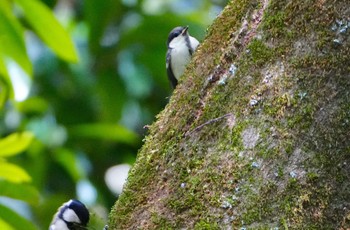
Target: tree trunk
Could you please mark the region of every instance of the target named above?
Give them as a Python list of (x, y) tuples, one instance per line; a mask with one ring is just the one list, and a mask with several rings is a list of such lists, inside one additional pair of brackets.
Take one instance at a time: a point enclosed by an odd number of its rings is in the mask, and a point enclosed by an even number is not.
[(110, 229), (237, 229), (241, 228), (278, 229), (350, 229), (350, 0), (235, 0), (230, 2), (208, 31), (207, 37), (197, 51), (167, 106), (150, 129), (123, 192), (110, 214)]

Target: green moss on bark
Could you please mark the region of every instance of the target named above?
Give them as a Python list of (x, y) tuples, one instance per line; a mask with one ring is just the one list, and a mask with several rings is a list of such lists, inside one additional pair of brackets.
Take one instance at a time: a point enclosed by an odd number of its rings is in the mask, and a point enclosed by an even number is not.
[(346, 200), (349, 195), (350, 148), (349, 144), (350, 134), (350, 74), (350, 31), (341, 34), (343, 24), (338, 21), (347, 20), (346, 7), (350, 7), (348, 1), (241, 1), (231, 1), (209, 30), (207, 37), (199, 49), (167, 106), (150, 128), (150, 132), (131, 172), (126, 186), (110, 215), (110, 228), (115, 229), (219, 229), (231, 227), (235, 229), (242, 227), (258, 229), (329, 229), (350, 227), (349, 210)]

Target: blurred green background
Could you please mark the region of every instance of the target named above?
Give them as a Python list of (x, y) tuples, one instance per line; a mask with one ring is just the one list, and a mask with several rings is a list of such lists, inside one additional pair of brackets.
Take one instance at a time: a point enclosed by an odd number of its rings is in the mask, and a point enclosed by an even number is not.
[[(0, 229), (47, 229), (53, 215), (62, 203), (72, 198), (79, 199), (87, 205), (92, 213), (92, 228), (99, 229), (104, 225), (109, 211), (117, 198), (118, 192), (109, 190), (104, 180), (106, 170), (113, 166), (122, 164), (132, 165), (141, 146), (143, 137), (147, 131), (144, 126), (153, 122), (156, 116), (165, 106), (172, 91), (166, 75), (165, 66), (166, 38), (173, 27), (181, 25), (189, 25), (191, 35), (203, 40), (206, 29), (220, 12), (227, 1), (213, 0), (44, 0), (0, 0), (0, 179)], [(114, 181), (123, 181), (122, 172), (111, 174)]]

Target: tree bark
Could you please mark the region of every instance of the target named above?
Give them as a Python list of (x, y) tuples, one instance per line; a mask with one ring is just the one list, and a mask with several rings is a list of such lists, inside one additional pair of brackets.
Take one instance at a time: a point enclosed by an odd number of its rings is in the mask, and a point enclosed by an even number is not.
[(350, 0), (235, 0), (230, 2), (211, 27), (205, 40), (200, 46), (166, 107), (151, 127), (124, 189), (110, 216), (111, 229), (287, 229), (350, 229)]

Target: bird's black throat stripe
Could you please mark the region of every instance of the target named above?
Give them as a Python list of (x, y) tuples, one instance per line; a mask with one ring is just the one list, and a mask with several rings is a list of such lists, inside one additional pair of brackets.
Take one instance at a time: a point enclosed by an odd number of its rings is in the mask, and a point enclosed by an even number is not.
[(66, 205), (65, 206), (61, 208), (59, 212), (59, 217), (58, 215), (59, 219), (60, 219), (64, 221), (69, 229), (73, 229), (71, 227), (72, 223), (68, 222), (64, 219), (63, 215), (65, 212), (69, 207), (70, 206)]

